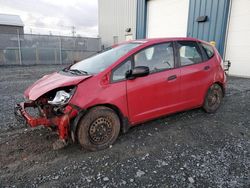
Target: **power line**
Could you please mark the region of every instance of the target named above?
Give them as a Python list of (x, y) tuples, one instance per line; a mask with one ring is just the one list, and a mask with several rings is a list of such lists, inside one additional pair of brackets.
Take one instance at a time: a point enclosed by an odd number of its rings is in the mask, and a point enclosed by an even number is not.
[[(29, 27), (40, 28), (50, 28), (52, 27), (46, 26), (37, 26), (33, 25), (25, 24), (25, 27)], [(68, 28), (68, 29), (72, 28), (72, 26), (62, 25), (57, 25), (57, 27), (64, 28)], [(54, 25), (53, 27), (55, 27)]]

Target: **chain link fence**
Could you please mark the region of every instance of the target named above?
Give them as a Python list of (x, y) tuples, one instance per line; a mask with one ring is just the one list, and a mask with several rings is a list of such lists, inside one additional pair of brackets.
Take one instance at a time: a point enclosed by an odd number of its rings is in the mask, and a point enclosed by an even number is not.
[(86, 58), (96, 53), (101, 50), (101, 42), (100, 38), (71, 37), (63, 36), (41, 35), (36, 35), (26, 34), (22, 35), (14, 34), (0, 34), (0, 65), (23, 65), (46, 64), (69, 64)]

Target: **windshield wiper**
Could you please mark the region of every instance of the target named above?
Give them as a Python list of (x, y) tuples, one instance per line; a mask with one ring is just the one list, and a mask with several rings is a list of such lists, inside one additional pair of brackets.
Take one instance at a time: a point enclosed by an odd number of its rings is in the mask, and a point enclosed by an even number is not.
[(88, 72), (86, 71), (75, 69), (65, 69), (62, 71), (73, 73), (71, 74), (84, 75), (88, 75)]
[(83, 74), (85, 75), (89, 73), (86, 71), (75, 69), (70, 69), (68, 70), (72, 73)]

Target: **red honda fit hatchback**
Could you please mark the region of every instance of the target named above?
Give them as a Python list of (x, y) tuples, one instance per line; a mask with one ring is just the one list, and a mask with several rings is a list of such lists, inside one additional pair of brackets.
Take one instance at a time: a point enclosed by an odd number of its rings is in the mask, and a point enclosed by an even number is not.
[[(207, 112), (215, 112), (219, 107), (223, 97), (225, 90), (226, 77), (222, 65), (222, 60), (216, 49), (208, 43), (192, 38), (166, 38), (162, 39), (155, 39), (137, 40), (124, 43), (75, 64), (58, 72), (43, 77), (28, 88), (24, 94), (26, 101), (15, 106), (15, 113), (18, 119), (23, 118), (26, 123), (32, 127), (43, 125), (58, 131), (59, 135), (59, 140), (53, 144), (54, 148), (60, 148), (66, 145), (69, 139), (76, 140), (85, 148), (92, 151), (106, 148), (116, 140), (120, 132), (126, 132), (129, 127), (162, 116), (185, 110), (201, 107)], [(33, 116), (28, 113), (25, 108), (37, 108), (39, 112), (37, 116)]]

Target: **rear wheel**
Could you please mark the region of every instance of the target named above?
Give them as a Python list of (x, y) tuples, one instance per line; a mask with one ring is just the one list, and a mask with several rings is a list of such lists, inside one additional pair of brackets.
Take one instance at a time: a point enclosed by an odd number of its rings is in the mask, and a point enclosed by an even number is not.
[(114, 143), (118, 136), (120, 131), (120, 120), (118, 116), (112, 109), (105, 107), (96, 107), (92, 109), (80, 120), (78, 127), (77, 133), (78, 141), (82, 147), (88, 150), (93, 151), (104, 149), (108, 147), (112, 144)]
[(222, 88), (217, 84), (213, 84), (209, 89), (206, 96), (203, 106), (203, 108), (206, 112), (210, 113), (214, 113), (219, 108), (222, 101), (223, 95)]

